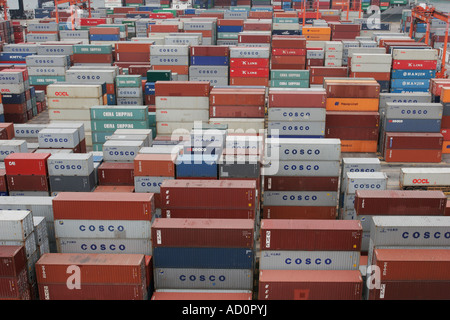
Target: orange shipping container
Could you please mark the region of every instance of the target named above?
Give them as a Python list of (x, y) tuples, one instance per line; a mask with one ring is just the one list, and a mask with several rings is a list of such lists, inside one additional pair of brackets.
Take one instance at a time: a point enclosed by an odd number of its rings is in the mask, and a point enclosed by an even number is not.
[(311, 34), (320, 35), (331, 35), (331, 28), (329, 27), (306, 27), (302, 29), (302, 34), (306, 36), (307, 35), (313, 35)]
[(341, 152), (357, 152), (372, 153), (376, 153), (377, 151), (377, 145), (378, 145), (376, 140), (341, 140)]
[(145, 43), (126, 41), (128, 42), (121, 42), (115, 43), (115, 52), (126, 53), (138, 53), (136, 52), (145, 53), (149, 53), (151, 44), (147, 43)]
[(442, 103), (450, 103), (450, 87), (442, 87), (441, 90), (441, 94), (440, 98)]
[(315, 41), (330, 41), (331, 37), (331, 35), (312, 34), (304, 34), (306, 39), (306, 40)]
[(341, 98), (327, 98), (326, 105), (326, 110), (329, 111), (379, 111), (379, 99), (375, 99), (345, 98), (347, 99)]
[(134, 186), (97, 186), (94, 192), (130, 192), (130, 193), (134, 192)]
[(450, 141), (445, 141), (443, 142), (442, 153), (445, 154), (450, 154)]
[(169, 70), (173, 73), (177, 73), (179, 75), (188, 75), (189, 73), (189, 66), (171, 65), (153, 65), (152, 68), (154, 70)]
[(248, 77), (230, 77), (230, 85), (234, 85), (245, 86), (245, 85), (252, 86), (269, 86), (269, 80), (268, 78)]
[(134, 160), (134, 176), (146, 176), (169, 177), (175, 177), (175, 166), (176, 154), (138, 154)]

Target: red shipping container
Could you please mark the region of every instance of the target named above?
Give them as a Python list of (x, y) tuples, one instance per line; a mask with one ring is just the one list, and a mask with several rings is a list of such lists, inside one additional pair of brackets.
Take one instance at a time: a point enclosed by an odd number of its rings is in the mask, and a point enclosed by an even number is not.
[(14, 138), (15, 136), (14, 124), (12, 123), (0, 122), (0, 128), (2, 128), (6, 130), (7, 135), (7, 139), (10, 140)]
[(450, 141), (450, 126), (449, 128), (445, 128), (441, 129), (441, 133), (443, 136), (443, 140), (446, 141)]
[(103, 64), (111, 64), (113, 60), (113, 58), (112, 54), (73, 54), (73, 63), (82, 63)]
[(27, 260), (25, 253), (25, 247), (23, 246), (2, 245), (0, 248), (0, 259), (1, 263), (0, 266), (0, 277), (15, 277), (19, 276), (20, 272), (25, 268)]
[(232, 67), (234, 68), (230, 68), (230, 74), (229, 72), (230, 77), (251, 77), (260, 78), (269, 77), (269, 68), (242, 68)]
[(190, 55), (193, 56), (225, 56), (225, 57), (229, 56), (229, 47), (227, 46), (218, 46), (202, 45), (200, 46), (191, 46), (190, 49)]
[(275, 63), (275, 65), (284, 64), (296, 64), (305, 65), (306, 63), (306, 56), (297, 56), (281, 55), (275, 56), (277, 55), (272, 55), (271, 57), (272, 67)]
[(248, 180), (164, 180), (160, 188), (160, 192), (162, 196), (161, 205), (162, 209), (185, 208), (208, 209), (241, 209), (254, 210), (257, 199), (256, 190), (256, 182)]
[(248, 17), (248, 18), (263, 19), (272, 19), (272, 12), (265, 11), (267, 12), (261, 11), (250, 11)]
[(243, 26), (245, 21), (244, 19), (218, 19), (217, 22), (217, 26)]
[(271, 43), (271, 35), (254, 34), (250, 34), (240, 33), (238, 36), (238, 43)]
[(216, 300), (214, 301), (223, 300), (252, 300), (253, 298), (251, 292), (247, 293), (243, 292), (230, 292), (225, 290), (217, 291), (207, 291), (203, 292), (199, 290), (185, 291), (160, 291), (156, 290), (152, 295), (151, 300), (176, 300), (180, 301), (185, 300)]
[(272, 38), (272, 48), (294, 49), (306, 49), (306, 38), (303, 36), (275, 36), (275, 34)]
[(211, 105), (210, 108), (210, 117), (213, 118), (265, 118), (265, 106), (225, 106)]
[(338, 190), (338, 185), (339, 177), (306, 177), (284, 176), (264, 176), (264, 186), (265, 190), (276, 191), (325, 191)]
[(252, 22), (246, 21), (245, 23), (244, 21), (243, 31), (271, 31), (272, 27), (272, 24), (270, 23)]
[(230, 61), (230, 67), (252, 67), (265, 68), (269, 67), (269, 59), (251, 58), (231, 58)]
[(4, 160), (6, 173), (8, 175), (47, 175), (47, 160), (51, 154), (49, 153), (16, 153), (8, 155)]
[(450, 300), (450, 281), (437, 281), (433, 280), (431, 281), (403, 280), (399, 281), (395, 280), (393, 281), (381, 281), (380, 285), (380, 289), (375, 289), (369, 290), (369, 300)]
[(80, 26), (95, 26), (101, 24), (105, 24), (107, 23), (106, 18), (80, 18)]
[(363, 281), (360, 271), (356, 270), (261, 270), (259, 274), (259, 285), (258, 300), (362, 300)]
[(347, 77), (348, 75), (348, 68), (346, 67), (333, 67), (319, 66), (315, 66), (310, 68), (310, 75), (312, 76), (316, 76), (337, 77)]
[(7, 185), (6, 174), (6, 170), (4, 169), (0, 169), (0, 191), (3, 192), (7, 192)]
[(419, 153), (415, 150), (429, 149), (430, 150), (441, 150), (443, 143), (443, 137), (441, 133), (401, 133), (389, 132), (385, 134), (384, 142), (385, 140), (385, 149), (410, 149), (416, 153)]
[(120, 193), (102, 192), (60, 192), (52, 199), (53, 207), (54, 219), (76, 219), (99, 220), (150, 220), (155, 208), (154, 194), (150, 193), (132, 193), (126, 192)]
[(143, 62), (147, 63), (150, 59), (150, 53), (148, 52), (142, 52), (144, 53), (138, 52), (131, 52), (133, 53), (127, 52), (116, 52), (115, 55), (115, 60), (118, 62), (122, 62), (126, 61), (131, 62)]
[(158, 96), (201, 96), (208, 97), (210, 90), (210, 82), (200, 81), (157, 81), (155, 84), (155, 95)]
[(94, 192), (130, 192), (130, 193), (134, 192), (134, 186), (110, 186), (100, 185), (102, 186), (97, 186)]
[(90, 27), (89, 29), (89, 33), (93, 35), (104, 35), (102, 34), (115, 35), (120, 34), (120, 30), (119, 27)]
[(297, 107), (301, 108), (310, 107), (325, 108), (326, 98), (326, 94), (325, 90), (316, 91), (304, 90), (300, 91), (296, 90), (282, 90), (284, 91), (270, 90), (269, 88), (268, 105), (270, 107), (291, 107), (289, 108)]
[(422, 281), (427, 280), (446, 281), (450, 281), (450, 274), (448, 271), (450, 268), (450, 250), (446, 249), (432, 249), (425, 248), (421, 249), (374, 249), (374, 259), (373, 264), (378, 266), (383, 271), (380, 275), (380, 281), (411, 280), (415, 280)]
[(0, 299), (30, 300), (30, 294), (29, 289), (27, 268), (25, 266), (18, 274), (17, 276), (13, 277), (0, 277)]
[(175, 163), (177, 155), (175, 154), (138, 154), (135, 158), (133, 163), (135, 176), (146, 176), (169, 177), (175, 177)]
[(359, 127), (363, 128), (367, 127), (370, 128), (374, 128), (379, 127), (380, 117), (379, 112), (357, 112), (335, 111), (326, 111), (326, 128), (339, 127)]
[(269, 78), (267, 77), (230, 77), (229, 81), (230, 85), (243, 86), (264, 86), (268, 87), (269, 85)]
[(23, 124), (21, 123), (26, 123), (28, 120), (28, 115), (27, 113), (21, 114), (13, 114), (5, 113), (4, 115), (6, 123), (7, 122), (18, 123)]
[(264, 206), (263, 211), (263, 219), (330, 219), (335, 220), (337, 215), (336, 207), (306, 206)]
[[(161, 218), (186, 218), (193, 219), (191, 218), (206, 219), (255, 219), (256, 215), (256, 211), (255, 208), (245, 209), (227, 209), (229, 208), (222, 209), (184, 208), (175, 208), (167, 209), (161, 208)], [(183, 179), (178, 179), (179, 181), (183, 181)]]
[(280, 64), (272, 63), (271, 66), (272, 66), (272, 70), (304, 70), (306, 69), (306, 65), (304, 63), (300, 64)]
[(149, 25), (148, 27), (148, 31), (152, 33), (165, 33), (172, 32), (176, 33), (179, 32), (179, 28), (178, 25), (174, 24), (175, 25), (165, 25), (156, 24), (152, 25)]
[(444, 215), (447, 201), (445, 194), (441, 191), (404, 190), (356, 190), (354, 205), (357, 215), (421, 215), (426, 216), (435, 215), (437, 216)]
[(122, 163), (108, 162), (104, 162), (99, 165), (98, 170), (98, 185), (117, 185), (134, 186), (134, 163)]
[(325, 132), (325, 138), (337, 138), (343, 140), (378, 140), (379, 132), (379, 128), (375, 127), (372, 128), (368, 127), (367, 128), (361, 127), (326, 127)]
[(48, 177), (45, 175), (6, 175), (7, 183), (9, 191), (49, 191), (49, 186)]
[(165, 218), (156, 218), (152, 225), (152, 247), (206, 247), (237, 248), (235, 247), (253, 248), (254, 238), (254, 220), (248, 219), (199, 219), (191, 218), (187, 219)]
[(442, 160), (442, 150), (433, 150), (427, 149), (423, 150), (419, 149), (409, 149), (405, 150), (401, 149), (384, 149), (384, 160), (387, 162), (399, 162), (422, 163), (440, 163)]
[(324, 86), (327, 94), (327, 98), (379, 98), (380, 90), (380, 86), (374, 79), (374, 83), (361, 83), (356, 80), (353, 82), (333, 82), (332, 80), (324, 82)]
[(273, 48), (272, 51), (272, 55), (278, 56), (279, 55), (299, 56), (305, 56), (306, 54), (306, 49), (287, 49), (277, 48)]
[(433, 60), (426, 61), (424, 60), (393, 60), (392, 69), (396, 69), (415, 70), (435, 70), (437, 67), (437, 61)]
[(361, 222), (356, 220), (315, 220), (303, 219), (299, 220), (279, 219), (265, 219), (261, 220), (260, 241), (261, 250), (294, 250), (317, 251), (360, 251), (362, 238), (362, 229)]

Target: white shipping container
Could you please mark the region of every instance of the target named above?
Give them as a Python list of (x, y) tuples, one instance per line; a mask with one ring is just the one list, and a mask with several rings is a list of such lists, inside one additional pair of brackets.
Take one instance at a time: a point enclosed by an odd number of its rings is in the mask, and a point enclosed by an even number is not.
[(346, 191), (347, 194), (355, 194), (357, 190), (386, 190), (387, 186), (387, 174), (383, 172), (361, 173), (347, 172), (346, 175), (347, 182), (346, 184), (347, 188)]
[(143, 141), (127, 141), (107, 140), (103, 145), (103, 157), (104, 161), (121, 162), (132, 162), (140, 150), (143, 146)]
[(55, 83), (47, 86), (47, 89), (46, 93), (48, 98), (97, 98), (102, 97), (102, 85), (92, 84), (59, 84)]
[(209, 121), (209, 110), (203, 109), (168, 109), (158, 108), (156, 111), (156, 122), (164, 122), (171, 121), (176, 122), (180, 122)]
[(48, 241), (47, 222), (45, 221), (45, 217), (34, 216), (33, 218), (34, 228), (34, 234), (36, 239), (36, 243), (38, 246), (47, 242), (47, 247), (48, 245)]
[(23, 124), (14, 124), (14, 130), (16, 139), (17, 138), (37, 138), (39, 131), (47, 127), (47, 124), (36, 124), (27, 123)]
[(439, 55), (439, 51), (436, 49), (393, 49), (392, 54), (393, 60), (438, 60)]
[(0, 240), (15, 240), (24, 241), (31, 234), (34, 229), (33, 217), (30, 211), (26, 210), (8, 210), (2, 209), (0, 212)]
[(314, 160), (340, 160), (341, 152), (341, 144), (340, 139), (320, 138), (315, 138), (311, 139), (307, 138), (279, 138), (277, 139), (271, 138), (266, 139), (266, 147), (267, 151), (266, 154), (270, 159), (276, 157), (280, 160), (291, 160), (295, 161)]
[(79, 136), (80, 141), (81, 141), (86, 138), (85, 137), (85, 123), (88, 122), (90, 125), (90, 121), (83, 121), (84, 122), (76, 121), (69, 121), (71, 122), (63, 121), (52, 121), (45, 126), (48, 128), (55, 128), (66, 129), (73, 128), (77, 129)]
[(264, 196), (264, 205), (271, 206), (336, 206), (338, 197), (337, 192), (323, 191), (265, 191)]
[(135, 192), (140, 193), (154, 193), (159, 194), (160, 192), (160, 187), (163, 181), (166, 180), (172, 180), (175, 178), (173, 177), (163, 177), (143, 176), (135, 176), (134, 179)]
[[(189, 54), (189, 46), (187, 45), (151, 45), (150, 48), (150, 55), (153, 56), (161, 55), (161, 56), (165, 55), (170, 56), (188, 56)], [(152, 39), (154, 38), (150, 37), (148, 38)]]
[(400, 168), (400, 187), (417, 187), (440, 186), (450, 186), (450, 168)]
[(262, 170), (263, 175), (288, 176), (299, 176), (297, 177), (306, 176), (312, 177), (310, 176), (334, 177), (339, 176), (339, 161), (298, 161), (274, 160), (269, 160)]
[(97, 98), (50, 98), (47, 100), (48, 104), (48, 109), (59, 109), (57, 110), (66, 109), (85, 109), (89, 110), (92, 106), (104, 105), (104, 101), (102, 97)]
[(54, 108), (48, 110), (49, 119), (52, 120), (58, 121), (59, 120), (67, 120), (71, 119), (76, 120), (90, 121), (91, 120), (90, 116), (90, 112), (89, 109), (52, 109)]
[(26, 141), (24, 140), (0, 140), (0, 160), (2, 161), (9, 155), (13, 153), (27, 153), (28, 151), (28, 146)]
[(48, 172), (49, 176), (79, 175), (80, 176), (89, 176), (94, 169), (93, 154), (73, 153), (71, 154), (52, 154), (47, 160)]
[(189, 121), (191, 122), (157, 122), (156, 124), (156, 128), (158, 135), (171, 135), (172, 133), (182, 135), (189, 135), (191, 130), (194, 125), (194, 121)]
[(103, 239), (95, 238), (97, 239), (81, 238), (57, 238), (56, 242), (59, 253), (95, 253), (136, 254), (152, 255), (151, 239)]
[(155, 104), (156, 110), (163, 109), (174, 109), (178, 110), (182, 109), (186, 109), (190, 110), (195, 109), (209, 110), (209, 97), (187, 97), (165, 96), (155, 96)]
[(51, 128), (47, 128), (40, 131), (38, 135), (38, 142), (40, 148), (67, 148), (72, 149), (76, 147), (80, 143), (78, 131), (77, 129), (63, 129)]
[(392, 56), (389, 54), (381, 54), (361, 53), (356, 53), (352, 55), (352, 61), (351, 59), (352, 64), (363, 64), (367, 63), (374, 64), (387, 64), (391, 65), (392, 61)]
[(265, 118), (241, 118), (243, 119), (237, 118), (213, 118), (215, 119), (210, 119), (209, 124), (224, 124), (228, 125), (228, 133), (260, 133), (264, 131), (265, 125)]
[(151, 239), (151, 221), (119, 220), (92, 220), (64, 219), (62, 220), (55, 220), (55, 238), (94, 238), (109, 239)]

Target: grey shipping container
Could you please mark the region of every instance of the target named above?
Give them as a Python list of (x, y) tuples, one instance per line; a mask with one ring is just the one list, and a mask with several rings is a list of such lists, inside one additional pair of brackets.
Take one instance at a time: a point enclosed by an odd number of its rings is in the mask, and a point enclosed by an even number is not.
[(264, 196), (264, 205), (271, 206), (337, 206), (337, 192), (319, 191), (282, 191), (284, 192), (276, 191), (265, 191)]
[(303, 138), (297, 139), (286, 138), (274, 139), (270, 138), (266, 140), (267, 157), (277, 157), (281, 160), (294, 160), (298, 161), (309, 160), (339, 160), (341, 153), (341, 143), (339, 139), (327, 139), (329, 138), (321, 139), (322, 138), (314, 139)]
[(87, 176), (80, 176), (82, 175), (74, 176), (49, 176), (50, 188), (51, 192), (90, 192), (94, 190), (96, 186), (95, 176), (95, 172), (93, 171)]
[(263, 175), (290, 176), (315, 176), (330, 177), (339, 176), (339, 161), (288, 161), (282, 160), (278, 161), (270, 160), (263, 168)]

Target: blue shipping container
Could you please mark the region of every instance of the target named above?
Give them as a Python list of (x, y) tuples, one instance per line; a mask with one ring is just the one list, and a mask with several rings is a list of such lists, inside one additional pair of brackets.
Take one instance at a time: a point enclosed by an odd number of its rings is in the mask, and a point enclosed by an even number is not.
[(224, 269), (252, 269), (254, 265), (254, 254), (253, 250), (246, 248), (207, 248), (185, 247), (155, 247), (152, 252), (154, 260), (154, 267), (159, 268), (201, 268)]
[(227, 32), (231, 33), (236, 32), (242, 32), (243, 30), (243, 26), (217, 26), (217, 32)]
[(229, 61), (228, 57), (220, 56), (191, 56), (191, 65), (220, 65), (218, 66), (224, 65), (228, 65)]
[(120, 41), (120, 35), (108, 34), (91, 34), (90, 36), (90, 40), (93, 41)]
[(392, 79), (391, 82), (391, 87), (394, 88), (401, 88), (406, 89), (410, 88), (413, 89), (429, 89), (430, 85), (430, 79)]
[(0, 52), (0, 60), (3, 61), (9, 61), (13, 62), (18, 61), (25, 61), (27, 56), (32, 55), (35, 53), (23, 52), (18, 52), (12, 53), (4, 52)]
[(392, 79), (428, 79), (435, 78), (436, 72), (436, 70), (392, 70)]
[(189, 177), (205, 177), (218, 178), (218, 155), (212, 155), (184, 154), (178, 156), (176, 162), (176, 176), (188, 178)]
[(433, 133), (439, 133), (441, 129), (441, 119), (385, 119), (383, 128), (387, 132), (412, 132)]
[(409, 88), (391, 88), (390, 92), (393, 93), (413, 93), (422, 92), (426, 93), (429, 92), (429, 89), (419, 88), (415, 89)]
[(2, 94), (2, 103), (5, 104), (21, 104), (25, 102), (26, 100), (26, 98), (25, 93), (21, 93), (19, 94)]

